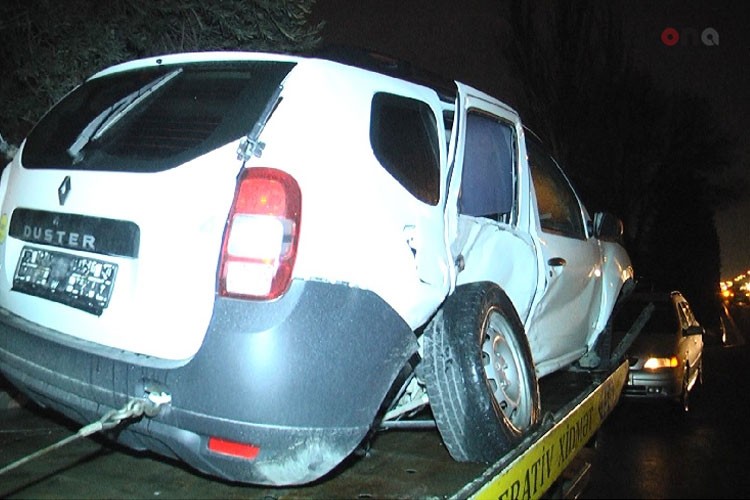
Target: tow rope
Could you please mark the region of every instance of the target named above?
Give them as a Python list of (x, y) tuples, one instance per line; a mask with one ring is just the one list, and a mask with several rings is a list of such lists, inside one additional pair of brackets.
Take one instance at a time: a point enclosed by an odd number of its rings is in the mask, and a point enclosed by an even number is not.
[(49, 446), (20, 459), (0, 469), (0, 475), (12, 470), (52, 451), (60, 448), (80, 438), (86, 437), (100, 431), (112, 429), (124, 421), (145, 415), (150, 418), (157, 415), (162, 406), (171, 402), (171, 397), (164, 393), (151, 393), (147, 397), (130, 399), (127, 404), (118, 410), (112, 410), (108, 412), (98, 420), (82, 427), (77, 433)]

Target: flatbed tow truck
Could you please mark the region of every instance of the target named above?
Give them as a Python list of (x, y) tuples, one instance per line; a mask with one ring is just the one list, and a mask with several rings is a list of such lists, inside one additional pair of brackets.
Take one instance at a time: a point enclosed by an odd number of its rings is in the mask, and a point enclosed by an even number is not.
[[(613, 333), (610, 342), (615, 347), (597, 370), (571, 368), (550, 374), (539, 381), (543, 419), (514, 449), (492, 464), (457, 462), (449, 454), (436, 427), (426, 428), (424, 423), (431, 415), (417, 415), (411, 422), (418, 425), (386, 429), (375, 434), (368, 447), (354, 454), (323, 478), (303, 486), (285, 487), (267, 487), (225, 482), (185, 471), (172, 473), (173, 463), (160, 464), (150, 460), (127, 463), (129, 474), (122, 474), (123, 464), (109, 462), (91, 464), (100, 480), (96, 490), (105, 495), (151, 495), (156, 487), (164, 496), (195, 494), (195, 498), (262, 498), (266, 500), (302, 498), (351, 499), (385, 498), (501, 499), (578, 498), (586, 487), (594, 456), (597, 432), (618, 402), (628, 377), (628, 365), (625, 354), (650, 314), (654, 306), (647, 306), (627, 332)], [(12, 491), (22, 492), (26, 481), (10, 480)], [(42, 451), (55, 451), (57, 445), (73, 441), (76, 436), (70, 436)], [(87, 478), (83, 484), (90, 485), (90, 470), (77, 472)], [(0, 486), (6, 479), (6, 464), (0, 471)], [(62, 474), (77, 473), (65, 466)], [(18, 461), (25, 461), (41, 452), (37, 452)], [(88, 488), (77, 493), (91, 493)], [(16, 454), (12, 445), (9, 451)]]
[(437, 430), (393, 430), (378, 434), (363, 457), (351, 463), (344, 463), (339, 472), (305, 487), (288, 489), (264, 489), (264, 498), (401, 498), (496, 499), (505, 500), (551, 498), (578, 498), (586, 487), (595, 452), (596, 434), (619, 400), (628, 376), (628, 364), (625, 354), (652, 312), (654, 306), (648, 305), (626, 332), (612, 332), (609, 338), (609, 359), (604, 359), (599, 370), (567, 369), (552, 374), (539, 380), (543, 418), (540, 424), (511, 451), (492, 464), (460, 463), (453, 460), (444, 446)]
[(321, 481), (303, 487), (263, 489), (266, 498), (453, 498), (499, 499), (576, 498), (584, 488), (591, 465), (592, 446), (597, 431), (618, 402), (628, 371), (628, 363), (624, 361), (609, 372), (562, 371), (544, 378), (540, 382), (543, 417), (541, 424), (514, 449), (493, 464), (459, 463), (453, 460), (443, 445), (437, 430), (391, 430), (378, 434), (364, 457), (358, 457)]
[(625, 354), (654, 309), (650, 304), (636, 319), (627, 332), (612, 332), (610, 338), (609, 359), (604, 359), (599, 370), (567, 369), (545, 376), (539, 381), (543, 417), (540, 424), (513, 449), (493, 464), (459, 463), (452, 459), (442, 442), (438, 430), (392, 430), (378, 434), (364, 457), (344, 465), (323, 480), (301, 488), (264, 490), (264, 498), (399, 498), (496, 499), (505, 500), (551, 498), (578, 498), (586, 487), (595, 453), (596, 433), (619, 401), (628, 376), (628, 364)]

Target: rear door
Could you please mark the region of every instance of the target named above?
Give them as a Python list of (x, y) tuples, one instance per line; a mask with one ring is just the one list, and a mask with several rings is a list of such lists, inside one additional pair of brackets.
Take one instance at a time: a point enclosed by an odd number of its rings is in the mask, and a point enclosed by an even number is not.
[(459, 105), (456, 114), (458, 136), (448, 196), (448, 233), (455, 265), (457, 285), (480, 281), (491, 281), (499, 284), (510, 298), (522, 320), (526, 320), (537, 286), (538, 273), (536, 251), (528, 229), (528, 211), (521, 208), (530, 204), (528, 178), (521, 173), (521, 158), (524, 153), (520, 148), (519, 137), (523, 133), (518, 116), (513, 110), (478, 90), (459, 84)]
[(223, 232), (241, 164), (236, 155), (238, 140), (250, 131), (293, 63), (264, 61), (225, 62), (198, 65), (172, 64), (166, 57), (159, 66), (146, 67), (93, 79), (71, 93), (38, 123), (2, 180), (8, 187), (2, 206), (2, 217), (8, 224), (7, 236), (1, 247), (0, 306), (38, 325), (60, 340), (76, 338), (117, 349), (174, 360), (186, 359), (197, 351), (211, 316), (216, 286), (216, 273)]

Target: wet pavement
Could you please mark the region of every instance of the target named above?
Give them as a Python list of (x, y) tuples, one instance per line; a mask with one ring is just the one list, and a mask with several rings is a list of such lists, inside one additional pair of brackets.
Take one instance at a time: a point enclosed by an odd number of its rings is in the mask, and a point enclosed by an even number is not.
[(691, 394), (690, 412), (685, 413), (676, 405), (622, 399), (598, 433), (598, 447), (589, 483), (582, 498), (750, 498), (750, 476), (748, 472), (748, 444), (750, 440), (750, 426), (748, 422), (748, 395), (750, 391), (750, 347), (745, 340), (750, 330), (750, 309), (738, 311), (739, 329), (730, 332), (725, 345), (710, 342), (705, 349), (703, 384), (696, 387)]

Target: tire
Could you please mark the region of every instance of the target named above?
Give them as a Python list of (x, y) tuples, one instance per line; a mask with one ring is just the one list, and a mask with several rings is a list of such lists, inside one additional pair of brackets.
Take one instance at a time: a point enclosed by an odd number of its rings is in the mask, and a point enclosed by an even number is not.
[(446, 447), (455, 460), (466, 462), (493, 462), (517, 444), (527, 431), (538, 423), (540, 412), (539, 388), (527, 339), (521, 322), (510, 300), (497, 285), (490, 283), (474, 283), (459, 287), (446, 301), (426, 330), (423, 341), (424, 358), (418, 371), (426, 386), (433, 414)]

